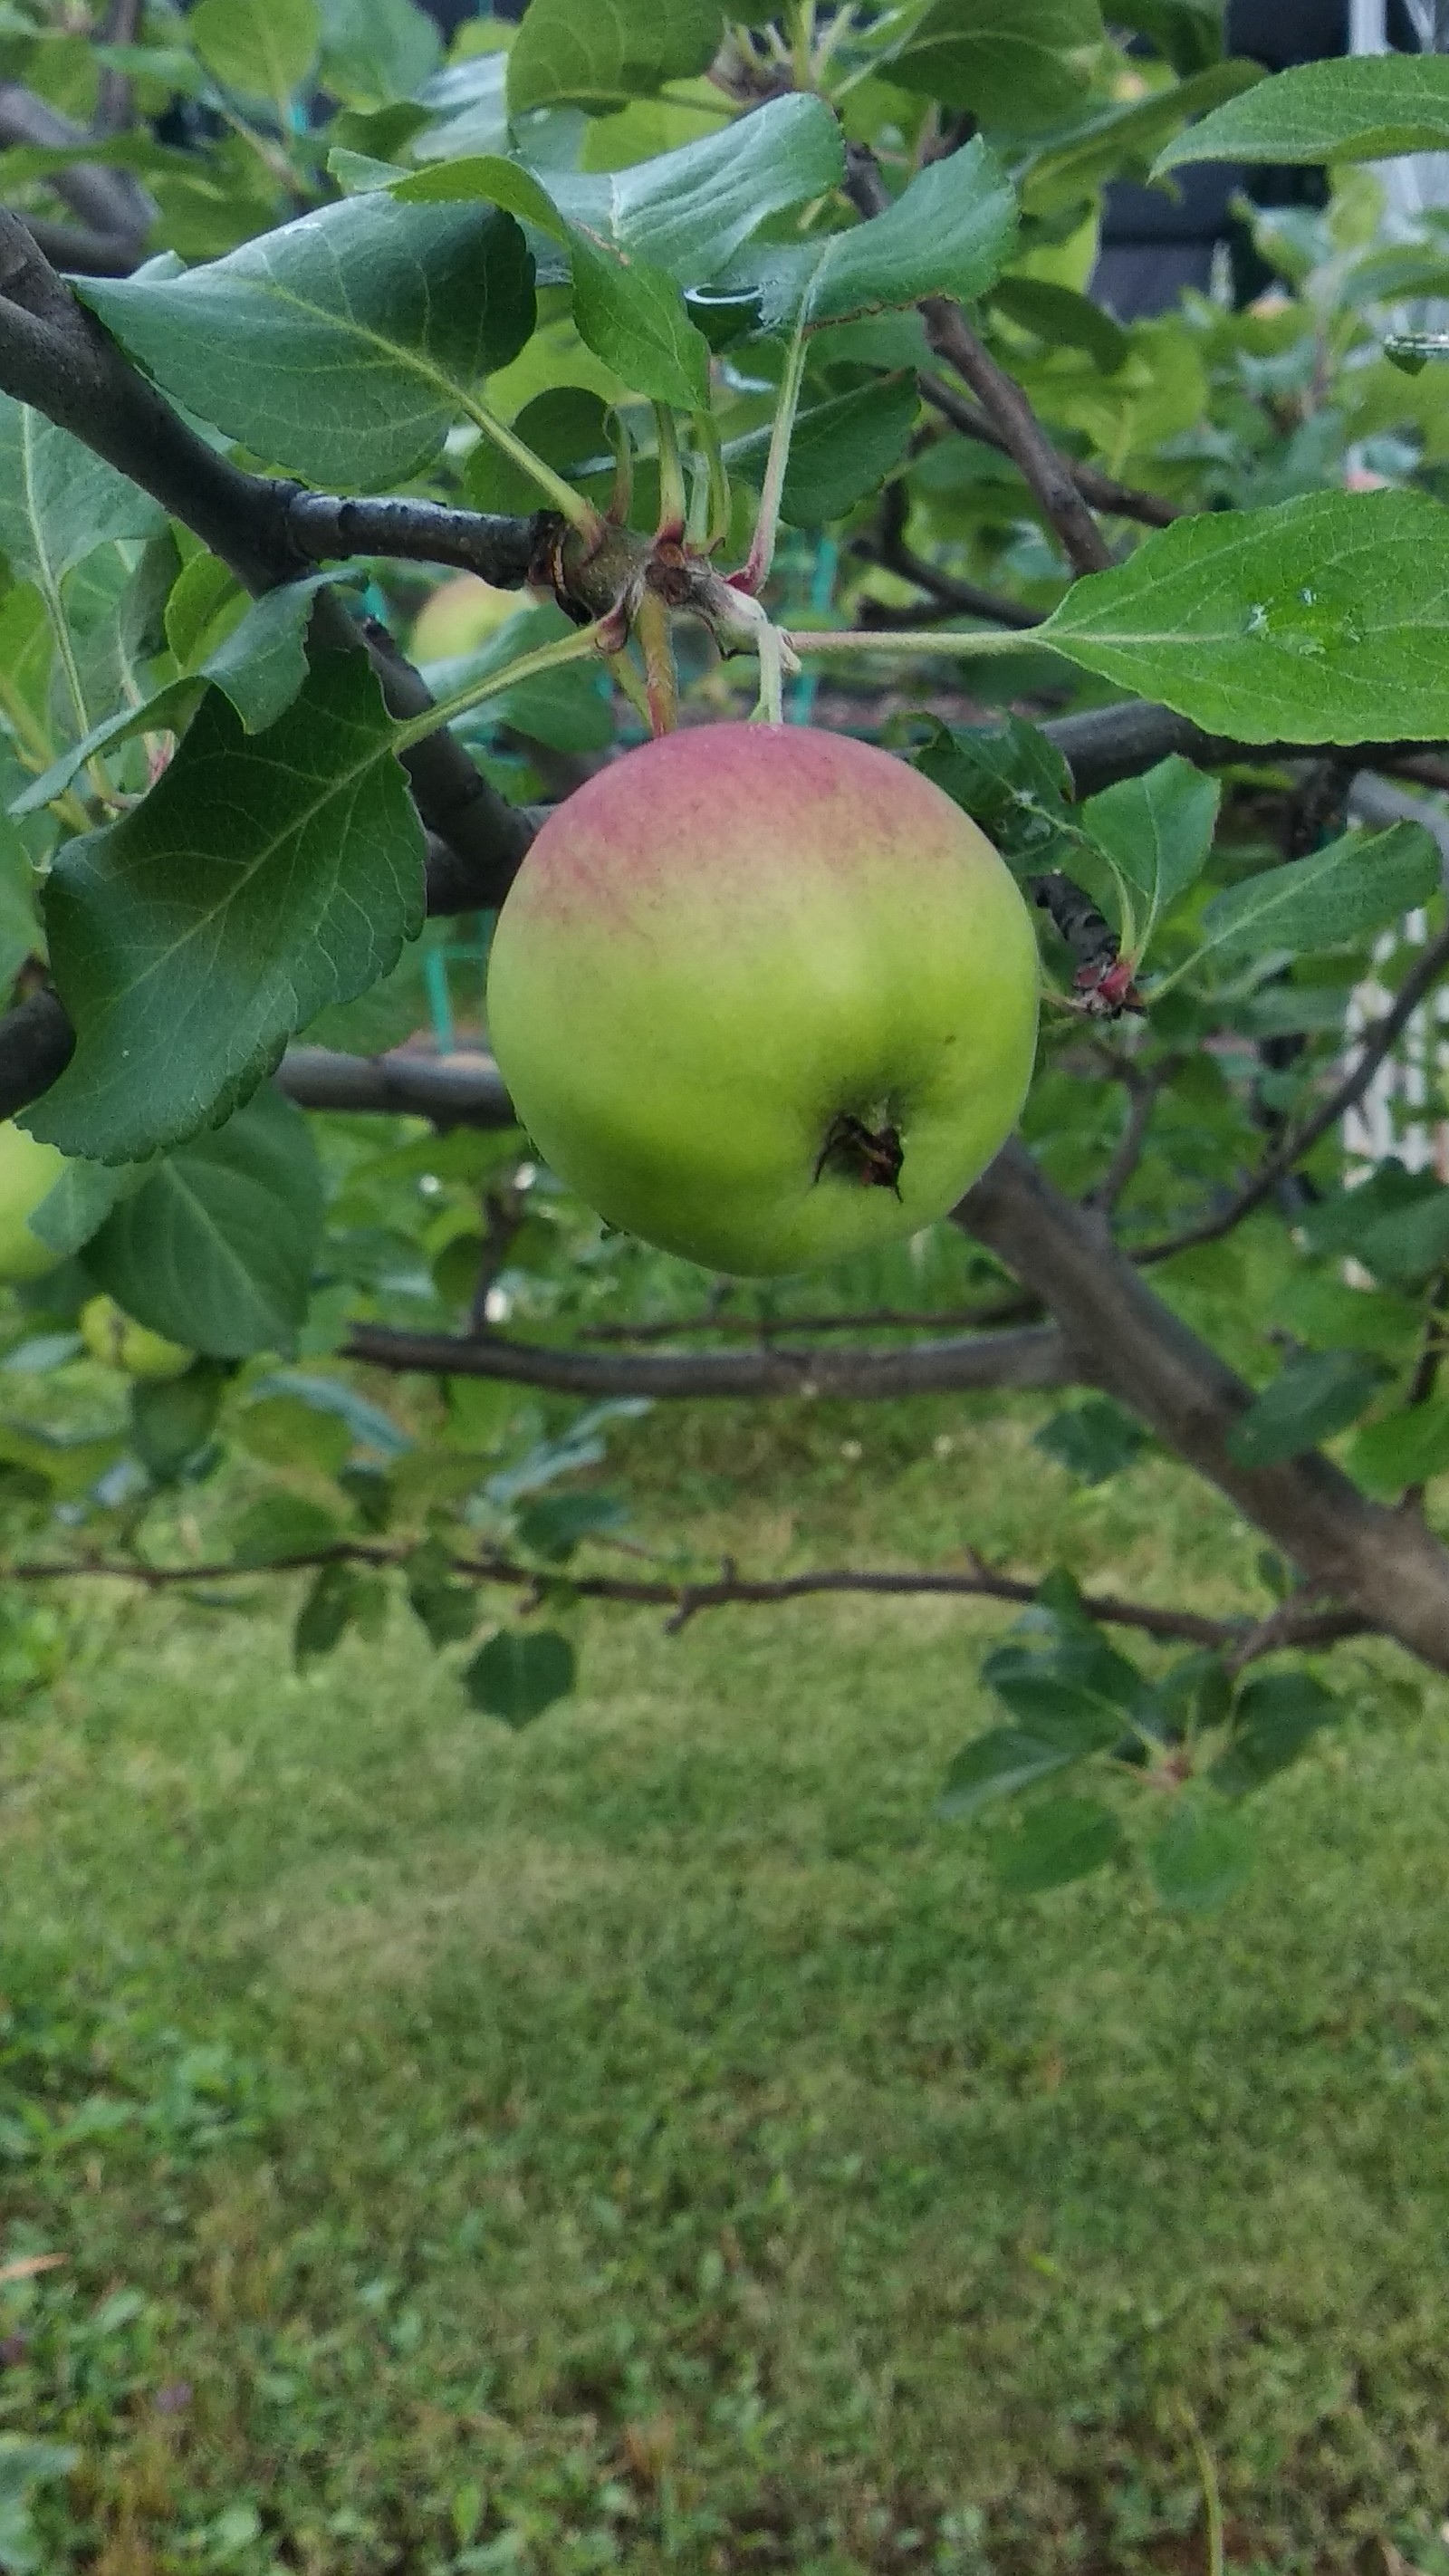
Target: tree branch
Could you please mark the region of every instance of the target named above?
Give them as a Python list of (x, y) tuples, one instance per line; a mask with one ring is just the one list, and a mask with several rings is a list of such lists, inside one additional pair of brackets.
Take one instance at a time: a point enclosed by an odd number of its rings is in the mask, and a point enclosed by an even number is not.
[[(86, 223), (102, 234), (127, 236), (138, 250), (155, 216), (154, 204), (133, 174), (79, 156), (74, 165), (56, 172), (49, 183)], [(18, 83), (0, 81), (0, 145), (37, 145), (50, 150), (74, 144), (82, 156), (95, 138)]]
[[(501, 1556), (450, 1559), (453, 1577), (528, 1592), (544, 1581), (581, 1599), (669, 1609), (668, 1632), (677, 1633), (700, 1612), (733, 1606), (770, 1606), (823, 1595), (864, 1594), (879, 1597), (983, 1598), (1026, 1607), (1038, 1597), (1040, 1581), (1003, 1575), (977, 1561), (971, 1573), (829, 1569), (778, 1578), (742, 1578), (728, 1562), (718, 1578), (694, 1583), (573, 1573), (554, 1567), (531, 1567)], [(17, 1561), (0, 1571), (3, 1581), (38, 1583), (93, 1578), (132, 1582), (151, 1592), (318, 1569), (333, 1564), (355, 1564), (383, 1571), (405, 1564), (410, 1549), (365, 1541), (340, 1541), (256, 1568), (225, 1560), (191, 1566), (159, 1566), (123, 1559)], [(1104, 1624), (1129, 1627), (1154, 1638), (1227, 1652), (1242, 1660), (1244, 1643), (1255, 1633), (1245, 1624), (1123, 1599), (1115, 1594), (1083, 1594), (1086, 1614)], [(1363, 1632), (1365, 1623), (1340, 1612), (1326, 1612), (1298, 1622), (1291, 1638), (1275, 1637), (1262, 1653), (1288, 1642), (1312, 1645)]]
[(1336, 1467), (1314, 1450), (1272, 1467), (1245, 1468), (1228, 1452), (1228, 1435), (1254, 1398), (1246, 1384), (1153, 1294), (1125, 1256), (1103, 1241), (1099, 1223), (1052, 1188), (1020, 1144), (1012, 1142), (963, 1200), (956, 1217), (1053, 1312), (1077, 1375), (1121, 1401), (1268, 1535), (1314, 1586), (1328, 1592), (1366, 1625), (1382, 1629), (1438, 1670), (1449, 1670), (1449, 1554), (1419, 1522), (1369, 1502)]
[[(0, 211), (0, 386), (79, 438), (182, 521), (255, 594), (299, 576), (311, 563), (289, 524), (300, 487), (235, 467), (197, 436), (131, 366), (101, 326), (53, 273), (20, 220)], [(404, 761), (424, 823), (451, 845), (468, 890), (450, 909), (482, 908), (498, 903), (532, 836), (533, 822), (498, 795), (453, 735), (443, 730), (414, 746)], [(424, 684), (381, 626), (371, 621), (361, 630), (391, 710), (402, 717), (422, 712), (432, 703)], [(325, 594), (318, 604), (314, 629), (322, 643), (352, 644), (358, 629), (339, 601)], [(522, 543), (517, 531), (537, 525), (533, 520), (502, 523), (511, 532), (499, 559)]]
[(85, 275), (122, 277), (130, 275), (140, 262), (134, 236), (57, 223), (28, 213), (18, 217), (42, 254), (59, 271)]
[(562, 522), (549, 511), (515, 517), (474, 513), (412, 498), (355, 499), (316, 493), (294, 484), (285, 514), (285, 531), (300, 553), (318, 563), (370, 555), (456, 567), (476, 574), (496, 588), (522, 589), (542, 544)]
[[(968, 325), (959, 306), (946, 297), (926, 297), (920, 307), (932, 348), (952, 365), (969, 386), (1060, 537), (1075, 571), (1080, 574), (1110, 568), (1113, 557), (1063, 458), (1047, 436), (1020, 386), (997, 363)], [(873, 154), (863, 145), (847, 145), (846, 194), (868, 220), (887, 211), (891, 203)]]
[[(1089, 464), (1071, 458), (1061, 459), (1083, 501), (1106, 514), (1129, 518), (1154, 527), (1165, 527), (1184, 514), (1174, 504), (1158, 495), (1122, 484)], [(974, 405), (941, 378), (923, 370), (919, 379), (922, 396), (960, 433), (1009, 457), (1014, 452), (1008, 439), (983, 410)]]
[(282, 1091), (299, 1106), (309, 1109), (425, 1117), (442, 1129), (456, 1126), (503, 1130), (516, 1125), (516, 1115), (496, 1066), (487, 1058), (469, 1066), (401, 1052), (367, 1059), (306, 1044), (289, 1047), (275, 1077)]
[(679, 1398), (831, 1397), (869, 1398), (986, 1388), (1045, 1388), (1073, 1382), (1061, 1337), (1049, 1327), (926, 1343), (895, 1350), (786, 1350), (773, 1345), (745, 1352), (618, 1354), (527, 1343), (496, 1335), (466, 1337), (408, 1332), (365, 1322), (354, 1324), (343, 1356), (386, 1369), (443, 1376), (473, 1376), (585, 1395)]
[(1355, 1063), (1304, 1124), (1292, 1132), (1264, 1159), (1250, 1179), (1220, 1209), (1170, 1236), (1136, 1249), (1132, 1257), (1137, 1266), (1150, 1266), (1227, 1234), (1272, 1194), (1277, 1185), (1356, 1104), (1413, 1015), (1449, 965), (1449, 930), (1448, 926), (1422, 950), (1390, 1008), (1364, 1033)]
[[(915, 584), (945, 614), (974, 615), (1003, 626), (1025, 629), (1042, 623), (1041, 614), (945, 572), (915, 554), (905, 541), (910, 501), (903, 481), (899, 479), (885, 486), (875, 531), (856, 540), (850, 550), (860, 559), (882, 567)], [(883, 603), (867, 599), (861, 603), (860, 623), (887, 629), (895, 623), (919, 622), (918, 610), (893, 610)]]

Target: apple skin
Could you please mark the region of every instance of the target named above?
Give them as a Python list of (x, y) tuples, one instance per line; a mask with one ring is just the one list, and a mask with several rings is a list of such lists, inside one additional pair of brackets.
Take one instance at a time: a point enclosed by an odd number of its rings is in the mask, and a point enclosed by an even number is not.
[(141, 1381), (164, 1382), (183, 1376), (193, 1364), (196, 1354), (136, 1322), (106, 1293), (91, 1298), (81, 1310), (78, 1329), (91, 1355)]
[[(595, 775), (542, 826), (505, 901), (489, 958), (488, 1019), (493, 1048), (523, 1123), (554, 1172), (612, 1225), (714, 1270), (760, 1276), (811, 1268), (913, 1233), (942, 1216), (992, 1159), (1017, 1121), (1034, 1063), (1039, 974), (1036, 942), (1026, 906), (996, 849), (943, 792), (902, 761), (853, 739), (806, 728), (729, 722), (675, 732), (634, 750)], [(821, 1154), (839, 1116), (896, 1129), (903, 1151), (896, 1190)]]
[(17, 1284), (37, 1279), (58, 1268), (65, 1256), (53, 1250), (31, 1231), (26, 1220), (44, 1200), (65, 1169), (65, 1158), (56, 1147), (38, 1140), (11, 1121), (0, 1122), (0, 1283)]

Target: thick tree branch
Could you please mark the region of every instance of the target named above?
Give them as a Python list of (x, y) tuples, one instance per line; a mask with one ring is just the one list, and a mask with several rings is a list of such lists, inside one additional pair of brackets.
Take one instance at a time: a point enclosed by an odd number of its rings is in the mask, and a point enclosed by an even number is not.
[(275, 1077), (279, 1086), (297, 1105), (309, 1109), (427, 1117), (439, 1129), (457, 1126), (504, 1130), (516, 1124), (515, 1113), (496, 1066), (487, 1058), (470, 1065), (401, 1053), (365, 1059), (315, 1046), (297, 1045), (287, 1051)]
[(526, 1343), (497, 1335), (469, 1337), (407, 1332), (369, 1323), (354, 1324), (344, 1356), (392, 1370), (448, 1376), (474, 1376), (580, 1394), (683, 1398), (828, 1397), (871, 1398), (986, 1388), (1040, 1388), (1072, 1383), (1061, 1339), (1050, 1327), (917, 1344), (898, 1350), (787, 1350), (773, 1346), (742, 1352), (618, 1354)]
[[(1090, 465), (1070, 458), (1061, 459), (1079, 494), (1091, 507), (1106, 514), (1129, 518), (1153, 527), (1165, 527), (1184, 514), (1165, 498), (1121, 483)], [(985, 412), (936, 375), (923, 371), (919, 381), (923, 398), (962, 434), (1009, 457), (1013, 452), (1009, 440)]]
[[(998, 1573), (978, 1561), (970, 1573), (829, 1569), (778, 1578), (744, 1578), (728, 1562), (718, 1578), (691, 1583), (546, 1570), (500, 1556), (454, 1557), (449, 1568), (455, 1578), (529, 1593), (544, 1581), (576, 1598), (669, 1609), (668, 1631), (675, 1634), (701, 1612), (724, 1607), (767, 1606), (827, 1595), (864, 1594), (879, 1597), (982, 1598), (1026, 1607), (1037, 1598), (1041, 1583)], [(155, 1592), (269, 1574), (286, 1575), (346, 1563), (383, 1571), (405, 1564), (410, 1550), (366, 1541), (343, 1541), (278, 1560), (261, 1569), (228, 1562), (159, 1566), (129, 1559), (23, 1560), (0, 1569), (0, 1581), (36, 1583), (92, 1578), (130, 1582)], [(1254, 1632), (1241, 1623), (1088, 1592), (1082, 1604), (1091, 1618), (1153, 1637), (1226, 1652), (1239, 1663)], [(1364, 1623), (1335, 1612), (1300, 1615), (1290, 1635), (1275, 1635), (1263, 1653), (1288, 1643), (1315, 1644), (1362, 1632)]]
[[(0, 211), (0, 386), (78, 437), (188, 526), (256, 594), (299, 576), (312, 563), (289, 526), (300, 487), (238, 469), (194, 434), (131, 366), (109, 336), (52, 271), (19, 220)], [(532, 824), (493, 789), (456, 739), (445, 731), (424, 739), (405, 758), (423, 821), (450, 844), (470, 882), (468, 902), (454, 901), (451, 909), (478, 908), (497, 903), (532, 836)], [(362, 632), (392, 710), (403, 717), (421, 712), (432, 702), (424, 685), (381, 626), (369, 622)], [(352, 643), (357, 630), (340, 602), (325, 596), (318, 603), (316, 632), (322, 642)]]
[(1103, 1243), (1099, 1225), (1047, 1183), (1022, 1146), (1012, 1142), (963, 1201), (956, 1215), (1055, 1315), (1077, 1374), (1126, 1405), (1202, 1476), (1215, 1485), (1300, 1568), (1306, 1579), (1370, 1626), (1381, 1628), (1437, 1669), (1449, 1670), (1449, 1554), (1420, 1522), (1369, 1502), (1330, 1461), (1313, 1451), (1273, 1467), (1245, 1468), (1228, 1453), (1228, 1434), (1252, 1401), (1251, 1389), (1152, 1293), (1125, 1256)]
[(42, 254), (58, 271), (91, 276), (123, 277), (132, 273), (140, 261), (133, 236), (68, 225), (28, 214), (18, 217)]
[(550, 530), (562, 524), (553, 513), (513, 517), (473, 513), (414, 498), (354, 499), (320, 494), (292, 485), (285, 515), (286, 533), (300, 553), (319, 563), (367, 555), (451, 566), (475, 573), (494, 587), (519, 589), (527, 582), (533, 561)]

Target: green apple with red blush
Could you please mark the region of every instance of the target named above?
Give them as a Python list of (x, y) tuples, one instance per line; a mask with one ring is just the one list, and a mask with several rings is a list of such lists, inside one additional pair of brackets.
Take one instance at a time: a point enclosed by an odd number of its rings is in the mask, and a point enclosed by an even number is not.
[(852, 738), (808, 728), (731, 722), (671, 732), (606, 766), (549, 818), (534, 841), (500, 914), (488, 970), (491, 1043), (523, 1124), (551, 1169), (613, 1226), (712, 1269), (753, 1277), (814, 1268), (915, 1232), (947, 1213), (999, 1150), (1019, 1116), (1034, 1061), (1038, 987), (1037, 945), (1027, 908), (997, 850), (943, 792), (904, 762)]

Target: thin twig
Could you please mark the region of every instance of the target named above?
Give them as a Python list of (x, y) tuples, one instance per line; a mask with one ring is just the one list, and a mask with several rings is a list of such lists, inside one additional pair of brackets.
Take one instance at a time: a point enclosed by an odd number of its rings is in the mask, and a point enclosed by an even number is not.
[[(1153, 527), (1166, 527), (1185, 514), (1175, 505), (1161, 496), (1122, 484), (1091, 465), (1065, 457), (1066, 470), (1085, 501), (1105, 514), (1128, 518)], [(923, 398), (962, 434), (1005, 455), (1012, 453), (1009, 441), (984, 411), (935, 374), (923, 371), (919, 379)]]
[[(730, 1563), (717, 1578), (693, 1582), (574, 1573), (550, 1566), (545, 1576), (550, 1587), (565, 1586), (576, 1598), (669, 1609), (673, 1632), (704, 1610), (734, 1606), (765, 1606), (814, 1597), (847, 1594), (893, 1597), (985, 1598), (1024, 1607), (1037, 1599), (1041, 1581), (1004, 1575), (976, 1560), (970, 1572), (828, 1569), (775, 1578), (745, 1578)], [(331, 1564), (356, 1564), (384, 1571), (407, 1562), (409, 1545), (342, 1540), (256, 1567), (223, 1560), (194, 1565), (158, 1566), (128, 1559), (21, 1560), (0, 1571), (0, 1579), (27, 1584), (103, 1577), (133, 1583), (152, 1593), (320, 1569)], [(1106, 1624), (1129, 1627), (1149, 1636), (1227, 1652), (1242, 1643), (1244, 1623), (1127, 1600), (1115, 1595), (1086, 1593), (1082, 1598), (1087, 1615)], [(452, 1556), (450, 1572), (461, 1579), (528, 1592), (538, 1587), (543, 1570), (497, 1554), (483, 1557)], [(1334, 1637), (1364, 1632), (1369, 1623), (1333, 1611), (1319, 1624)]]
[[(1007, 627), (1026, 629), (1041, 623), (1042, 614), (939, 569), (914, 553), (905, 540), (910, 502), (905, 483), (898, 479), (885, 487), (874, 531), (856, 541), (851, 551), (858, 557), (912, 582), (932, 600), (942, 615), (974, 615)], [(867, 599), (861, 603), (861, 624), (885, 629), (897, 624), (917, 622), (917, 612), (893, 609), (884, 603)]]
[(1121, 1055), (1111, 1054), (1109, 1072), (1128, 1092), (1128, 1105), (1123, 1130), (1101, 1181), (1083, 1194), (1081, 1204), (1106, 1215), (1114, 1211), (1140, 1166), (1156, 1104), (1163, 1086), (1179, 1060), (1157, 1067), (1149, 1074)]
[(1149, 1266), (1226, 1235), (1272, 1194), (1276, 1186), (1356, 1104), (1412, 1016), (1449, 964), (1449, 930), (1447, 926), (1421, 953), (1390, 1008), (1362, 1036), (1359, 1053), (1350, 1072), (1329, 1093), (1312, 1117), (1283, 1140), (1228, 1202), (1212, 1214), (1166, 1238), (1132, 1251), (1131, 1258), (1139, 1266)]

